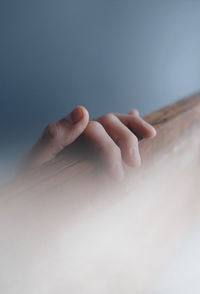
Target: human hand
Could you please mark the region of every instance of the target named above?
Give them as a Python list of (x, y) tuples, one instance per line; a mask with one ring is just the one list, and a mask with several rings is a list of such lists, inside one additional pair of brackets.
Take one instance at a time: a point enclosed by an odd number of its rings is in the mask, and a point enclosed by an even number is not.
[(134, 109), (129, 112), (129, 114), (122, 114), (108, 113), (94, 120), (89, 121), (89, 115), (87, 110), (82, 106), (77, 106), (70, 114), (57, 122), (48, 124), (38, 140), (23, 158), (20, 162), (21, 169), (26, 170), (31, 168), (38, 167), (54, 158), (69, 145), (74, 142), (79, 144), (80, 140), (76, 140), (77, 138), (84, 137), (84, 140), (94, 146), (95, 150), (99, 152), (111, 176), (118, 180), (122, 180), (124, 176), (123, 160), (128, 165), (132, 167), (139, 167), (141, 164), (141, 160), (138, 143), (138, 138), (153, 138), (156, 134), (155, 129), (141, 118), (138, 111)]

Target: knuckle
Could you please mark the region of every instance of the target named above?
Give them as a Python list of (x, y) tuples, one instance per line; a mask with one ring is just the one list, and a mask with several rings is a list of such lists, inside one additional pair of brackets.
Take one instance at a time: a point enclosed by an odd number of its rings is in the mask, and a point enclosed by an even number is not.
[(88, 126), (93, 129), (97, 128), (101, 128), (102, 126), (100, 122), (93, 120), (89, 122)]
[(110, 113), (105, 114), (102, 118), (102, 120), (105, 124), (109, 124), (111, 121), (112, 123), (115, 118), (114, 114)]
[(124, 133), (120, 141), (122, 142), (120, 143), (125, 143), (127, 145), (133, 146), (131, 145), (137, 146), (138, 144), (138, 138), (131, 132), (127, 132), (129, 133)]
[(43, 134), (45, 138), (52, 139), (53, 139), (57, 138), (58, 134), (59, 128), (57, 123), (50, 123), (45, 127), (44, 132)]
[(89, 133), (101, 128), (102, 128), (101, 122), (100, 124), (98, 121), (91, 120), (91, 122), (90, 120), (85, 131), (85, 133)]
[(134, 109), (131, 109), (130, 113), (133, 115), (139, 115), (139, 111), (137, 109), (133, 108)]

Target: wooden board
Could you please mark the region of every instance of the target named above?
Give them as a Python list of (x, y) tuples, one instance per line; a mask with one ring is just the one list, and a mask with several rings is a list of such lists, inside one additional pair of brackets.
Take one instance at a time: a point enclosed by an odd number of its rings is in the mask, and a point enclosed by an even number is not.
[(135, 170), (126, 167), (126, 180), (122, 183), (113, 183), (106, 174), (90, 157), (78, 157), (67, 154), (62, 154), (55, 159), (38, 170), (31, 171), (23, 177), (18, 177), (9, 185), (2, 190), (0, 202), (0, 254), (1, 258), (0, 279), (0, 289), (2, 293), (30, 293), (40, 293), (105, 294), (154, 293), (160, 283), (165, 277), (171, 265), (199, 219), (199, 193), (200, 183), (199, 179), (200, 149), (200, 95), (194, 95), (162, 109), (145, 117), (147, 121), (153, 124), (157, 130), (157, 137), (150, 140), (141, 140), (139, 144), (143, 162), (142, 168)]

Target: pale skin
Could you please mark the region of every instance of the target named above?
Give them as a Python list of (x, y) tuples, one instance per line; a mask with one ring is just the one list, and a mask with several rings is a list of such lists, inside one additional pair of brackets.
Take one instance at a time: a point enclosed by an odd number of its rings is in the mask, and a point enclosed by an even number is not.
[(124, 179), (124, 163), (133, 168), (138, 168), (141, 164), (141, 159), (139, 149), (138, 138), (143, 138), (147, 139), (156, 136), (156, 130), (149, 124), (140, 117), (138, 110), (133, 109), (127, 114), (123, 114), (109, 113), (93, 120), (89, 120), (89, 114), (86, 108), (82, 106), (77, 106), (71, 113), (57, 122), (48, 124), (37, 141), (22, 159), (20, 163), (21, 168), (28, 169), (38, 167), (52, 159), (72, 143), (76, 141), (80, 136), (84, 136), (88, 142), (92, 143), (101, 156), (104, 163), (111, 177), (120, 181)]

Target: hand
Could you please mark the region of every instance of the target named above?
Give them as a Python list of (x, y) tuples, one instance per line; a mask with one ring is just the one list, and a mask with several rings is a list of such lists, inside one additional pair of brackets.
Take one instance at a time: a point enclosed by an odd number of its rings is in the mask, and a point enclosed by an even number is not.
[(89, 140), (99, 152), (108, 169), (111, 176), (118, 180), (123, 180), (124, 174), (122, 159), (128, 165), (132, 167), (139, 167), (141, 163), (141, 158), (139, 153), (138, 138), (150, 138), (156, 135), (155, 129), (141, 118), (138, 111), (134, 109), (129, 112), (129, 114), (122, 114), (108, 113), (94, 120), (89, 121), (89, 115), (87, 110), (82, 106), (77, 106), (69, 115), (54, 123), (47, 125), (39, 139), (22, 159), (20, 165), (22, 169), (28, 169), (40, 166), (44, 163), (52, 159), (69, 145), (75, 141), (81, 134), (87, 140)]

